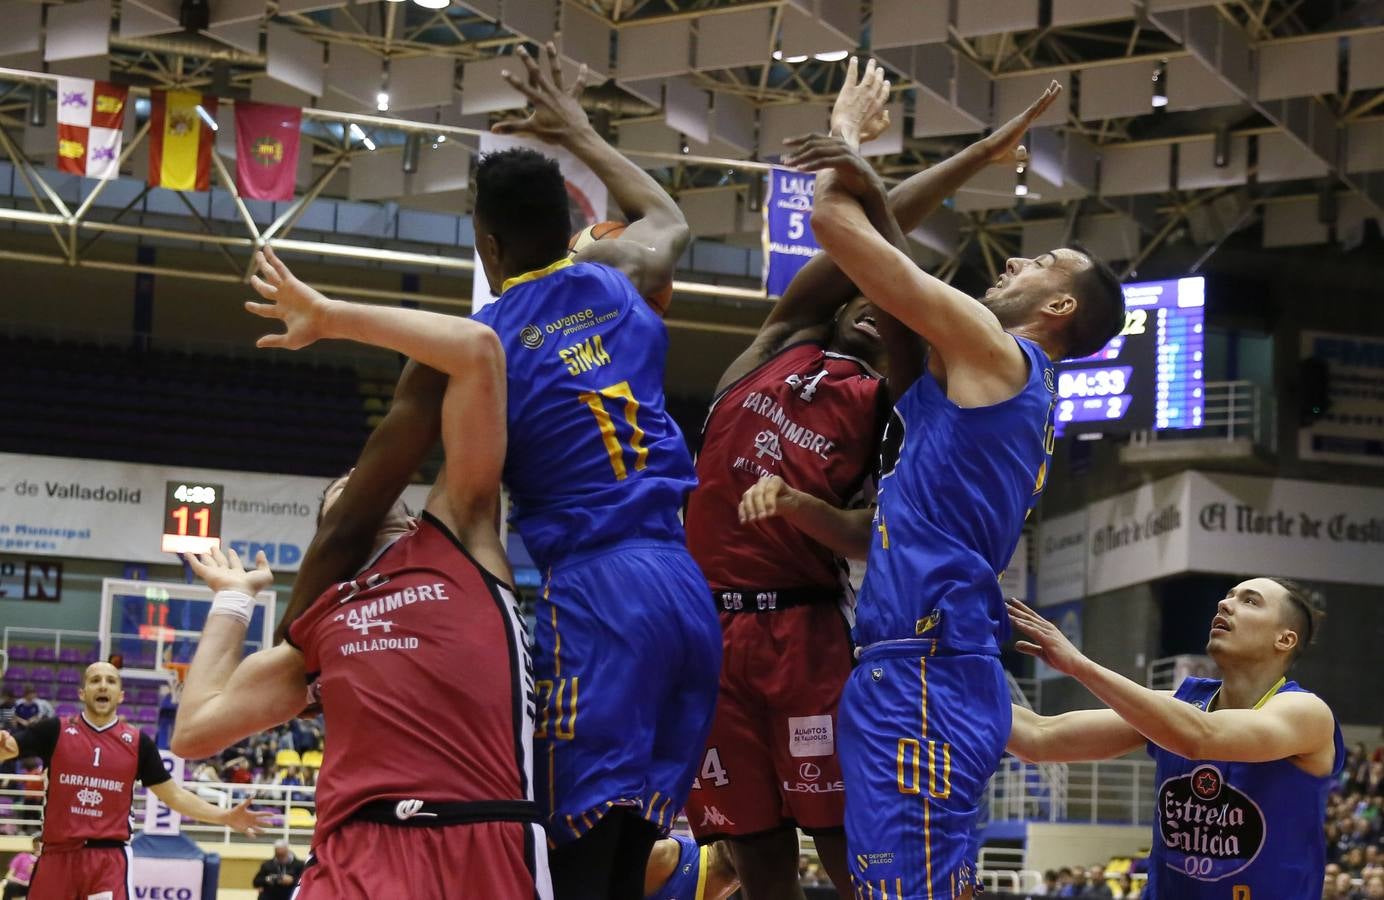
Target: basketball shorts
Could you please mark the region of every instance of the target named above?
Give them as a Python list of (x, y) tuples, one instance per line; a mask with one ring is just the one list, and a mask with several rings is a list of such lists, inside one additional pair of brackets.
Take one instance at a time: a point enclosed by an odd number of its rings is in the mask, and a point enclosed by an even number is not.
[(28, 897), (32, 900), (71, 900), (76, 897), (85, 900), (133, 900), (135, 895), (130, 882), (130, 850), (123, 845), (50, 850), (46, 848), (40, 856), (30, 883)]
[(346, 898), (408, 897), (412, 900), (454, 900), (465, 896), (501, 900), (552, 900), (552, 889), (547, 869), (545, 836), (539, 825), (514, 822), (485, 822), (429, 827), (407, 827), (367, 821), (349, 821), (314, 845), (293, 900), (342, 900)]
[(849, 869), (858, 896), (886, 896), (896, 900), (935, 900), (960, 896), (974, 883), (977, 817), (987, 784), (997, 767), (1009, 736), (1012, 715), (1008, 690), (999, 658), (981, 655), (926, 655), (934, 642), (903, 640), (864, 649), (841, 700), (841, 753), (847, 790), (845, 819)]
[(852, 666), (852, 650), (847, 623), (835, 603), (819, 602), (770, 612), (722, 612), (723, 660), (715, 717), (687, 806), (688, 821), (700, 841), (751, 835), (795, 825), (811, 833), (842, 828), (846, 797), (837, 745), (837, 707)]
[(580, 837), (615, 806), (633, 808), (665, 833), (685, 803), (711, 722), (721, 658), (720, 632), (705, 579), (684, 546), (670, 542), (630, 541), (567, 558), (551, 569), (536, 608), (535, 662), (538, 720), (535, 736), (535, 785), (539, 806), (547, 815), (549, 840), (557, 846)]
[(696, 842), (683, 836), (677, 836), (680, 854), (674, 871), (663, 885), (647, 897), (646, 900), (703, 900), (708, 876), (708, 861), (709, 847), (698, 846)]

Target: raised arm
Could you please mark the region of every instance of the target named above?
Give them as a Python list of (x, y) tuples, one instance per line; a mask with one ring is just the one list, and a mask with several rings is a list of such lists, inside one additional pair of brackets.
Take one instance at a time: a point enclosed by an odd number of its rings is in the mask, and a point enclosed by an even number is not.
[(414, 309), (332, 300), (297, 278), (269, 246), (257, 253), (258, 271), (250, 283), (266, 303), (246, 302), (246, 309), (255, 315), (284, 322), (286, 332), (266, 334), (256, 342), (262, 348), (301, 349), (321, 339), (343, 339), (393, 350), (449, 375), (467, 372), (470, 363), (465, 359), (476, 345), (485, 343), (493, 334), (488, 327), (469, 318)]
[(520, 46), (514, 54), (524, 69), (522, 73), (506, 71), (503, 77), (529, 100), (535, 110), (529, 116), (497, 122), (492, 131), (502, 134), (527, 135), (562, 146), (587, 165), (603, 183), (629, 223), (620, 239), (595, 242), (579, 254), (578, 260), (606, 263), (625, 272), (645, 297), (671, 285), (673, 269), (691, 237), (686, 220), (674, 199), (646, 172), (601, 138), (591, 125), (579, 102), (589, 72), (583, 64), (572, 86), (565, 87), (555, 46), (550, 42), (540, 47), (537, 62)]
[(293, 647), (283, 643), (242, 658), (255, 595), (272, 584), (272, 576), (263, 553), (259, 553), (256, 568), (246, 571), (234, 550), (227, 555), (215, 548), (208, 555), (185, 557), (195, 573), (216, 593), (183, 688), (170, 746), (174, 752), (189, 759), (211, 756), (240, 739), (278, 725), (298, 714), (305, 704), (306, 675), (302, 655)]
[(1250, 763), (1310, 757), (1332, 748), (1335, 722), (1327, 705), (1315, 695), (1297, 692), (1276, 694), (1258, 709), (1224, 709), (1207, 712), (1167, 694), (1150, 690), (1084, 657), (1053, 624), (1017, 600), (1008, 601), (1011, 623), (1031, 639), (1017, 643), (1019, 651), (1042, 658), (1048, 665), (1075, 678), (1143, 736), (1171, 753), (1190, 759), (1211, 759)]
[(331, 585), (350, 576), (364, 564), (374, 546), (379, 526), (433, 448), (440, 434), (442, 402), (449, 378), (443, 373), (410, 360), (401, 375), (388, 411), (368, 439), (340, 496), (323, 517), (300, 565), (290, 600), (276, 632), (276, 640), (283, 641), (291, 624)]
[(442, 405), (442, 434), (446, 464), (426, 508), (444, 522), (486, 569), (506, 582), (513, 580), (498, 531), (501, 475), (507, 448), (506, 407), (507, 391), (505, 355), (499, 340), (492, 332), (465, 355), (465, 371), (451, 376)]
[(1089, 761), (1116, 758), (1138, 749), (1146, 744), (1145, 737), (1111, 710), (1079, 710), (1055, 716), (1042, 716), (1027, 708), (1014, 705), (1013, 722), (1007, 750), (1021, 760), (1032, 763)]

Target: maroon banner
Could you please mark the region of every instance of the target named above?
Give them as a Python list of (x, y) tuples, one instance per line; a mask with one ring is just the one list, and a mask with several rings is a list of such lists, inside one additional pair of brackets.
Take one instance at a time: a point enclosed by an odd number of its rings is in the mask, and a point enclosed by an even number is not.
[(237, 101), (235, 105), (237, 156), (237, 185), (242, 197), (259, 200), (284, 201), (293, 199), (298, 158), (301, 117), (301, 108)]

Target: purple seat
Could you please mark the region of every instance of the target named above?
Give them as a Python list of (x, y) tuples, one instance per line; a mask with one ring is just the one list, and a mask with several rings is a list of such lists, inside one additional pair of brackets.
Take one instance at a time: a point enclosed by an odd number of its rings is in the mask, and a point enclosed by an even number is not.
[(80, 669), (69, 667), (60, 669), (57, 671), (57, 682), (61, 684), (80, 684), (82, 673)]
[(82, 649), (75, 647), (68, 646), (63, 648), (59, 651), (58, 660), (64, 663), (81, 663), (88, 654), (84, 653)]
[(134, 709), (131, 719), (136, 722), (153, 724), (157, 722), (158, 718), (157, 710), (149, 707), (141, 706)]
[(26, 665), (12, 665), (7, 668), (5, 675), (6, 682), (22, 682), (28, 679), (31, 671), (30, 667)]
[(75, 685), (60, 685), (57, 690), (57, 699), (60, 701), (79, 701), (79, 688)]
[(52, 662), (56, 660), (56, 654), (54, 648), (47, 646), (43, 646), (35, 649), (32, 659), (37, 662)]
[(64, 717), (78, 714), (80, 708), (76, 705), (68, 703), (60, 703), (55, 708), (56, 716)]
[(33, 648), (27, 645), (17, 644), (8, 648), (8, 658), (13, 661), (29, 660), (33, 659)]
[(29, 677), (32, 682), (51, 682), (55, 676), (52, 668), (48, 666), (35, 665), (31, 668)]

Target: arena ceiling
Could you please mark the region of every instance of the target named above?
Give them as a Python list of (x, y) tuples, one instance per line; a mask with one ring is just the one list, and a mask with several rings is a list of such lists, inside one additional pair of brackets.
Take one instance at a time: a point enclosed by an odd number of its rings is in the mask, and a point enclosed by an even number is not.
[[(1366, 221), (1384, 216), (1384, 0), (545, 0), (454, 0), (439, 10), (408, 0), (87, 0), (65, 3), (0, 0), (0, 149), (36, 180), (36, 189), (6, 200), (15, 228), (49, 227), (75, 263), (79, 212), (98, 220), (103, 214), (54, 202), (40, 171), (54, 156), (35, 105), (51, 102), (51, 85), (40, 73), (110, 79), (140, 91), (167, 86), (306, 107), (312, 166), (300, 172), (304, 196), (390, 201), (432, 209), (465, 210), (465, 179), (430, 186), (398, 175), (408, 135), (417, 133), (430, 149), (449, 136), (462, 170), (479, 133), (521, 102), (498, 74), (515, 45), (554, 39), (569, 67), (583, 62), (605, 80), (585, 98), (598, 127), (678, 195), (698, 236), (739, 246), (758, 245), (761, 175), (785, 136), (823, 127), (849, 51), (873, 53), (894, 76), (893, 128), (869, 150), (885, 177), (898, 179), (953, 152), (1025, 106), (1053, 78), (1068, 89), (1031, 136), (1033, 163), (1026, 174), (994, 168), (958, 195), (951, 207), (914, 234), (922, 257), (949, 278), (965, 267), (987, 277), (1013, 252), (1035, 252), (1074, 237), (1131, 271), (1170, 240), (1195, 242), (1209, 253), (1234, 232), (1257, 227), (1265, 247), (1360, 241)], [(142, 151), (129, 154), (123, 170), (139, 179)], [(137, 213), (126, 220), (131, 239), (144, 227)], [(234, 241), (259, 241), (266, 233), (252, 228)], [(232, 228), (202, 221), (209, 237)], [(275, 229), (285, 239), (296, 218)]]

